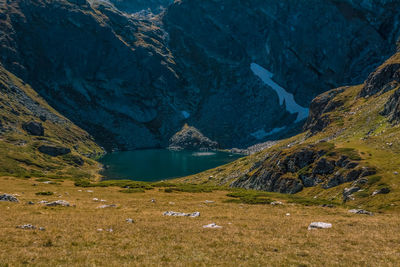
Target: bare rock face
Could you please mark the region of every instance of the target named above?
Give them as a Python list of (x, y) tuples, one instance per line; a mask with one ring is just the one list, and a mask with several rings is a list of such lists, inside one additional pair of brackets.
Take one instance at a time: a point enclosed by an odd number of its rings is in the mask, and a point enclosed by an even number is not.
[[(186, 122), (194, 126), (219, 143), (221, 147), (246, 147), (275, 137), (266, 135), (258, 139), (253, 134), (257, 132), (266, 133), (278, 128), (287, 133), (298, 131), (299, 127), (293, 126), (297, 115), (287, 111), (276, 92), (252, 72), (250, 65), (255, 62), (272, 73), (274, 82), (293, 95), (295, 102), (305, 108), (316, 95), (334, 87), (363, 81), (369, 72), (395, 50), (395, 41), (399, 33), (399, 1), (355, 1), (351, 0), (329, 1), (310, 0), (279, 1), (183, 0), (179, 1), (163, 0), (81, 0), (31, 1), (17, 0), (0, 2), (0, 59), (3, 66), (27, 82), (57, 110), (90, 133), (107, 149), (131, 149), (167, 146), (170, 137)], [(319, 117), (308, 125), (315, 131), (322, 129), (330, 122), (326, 118)]]
[(313, 135), (323, 130), (330, 124), (330, 120), (328, 116), (324, 113), (334, 110), (335, 108), (339, 107), (344, 104), (339, 101), (333, 101), (334, 97), (341, 93), (345, 90), (345, 86), (341, 88), (334, 89), (320, 95), (313, 99), (310, 105), (310, 109), (309, 116), (304, 126), (303, 125), (303, 130), (309, 130), (310, 135)]
[(374, 95), (378, 93), (384, 93), (393, 89), (399, 86), (400, 80), (400, 63), (394, 63), (392, 64), (388, 64), (383, 66), (379, 68), (374, 72), (369, 75), (362, 90), (360, 94), (361, 97), (365, 97)]
[(182, 130), (177, 133), (171, 137), (169, 145), (169, 149), (184, 149), (195, 150), (214, 149), (218, 149), (218, 143), (213, 141), (206, 137), (198, 130), (196, 128), (185, 125)]

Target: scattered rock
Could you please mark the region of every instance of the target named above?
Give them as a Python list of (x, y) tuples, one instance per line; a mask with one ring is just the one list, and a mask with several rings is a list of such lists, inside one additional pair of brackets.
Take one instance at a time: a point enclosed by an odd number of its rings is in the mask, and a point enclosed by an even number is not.
[(47, 203), (46, 202), (46, 206), (60, 206), (69, 207), (70, 205), (70, 203), (64, 200), (58, 200), (56, 201), (51, 202)]
[(93, 198), (92, 200), (96, 202), (100, 201), (99, 200), (98, 198)]
[(1, 195), (0, 196), (0, 201), (18, 202), (20, 201), (14, 196), (9, 194), (3, 194)]
[(129, 218), (125, 220), (127, 221), (125, 222), (130, 223), (134, 223), (134, 220), (130, 218)]
[(156, 200), (155, 199), (151, 199), (150, 203), (151, 202), (152, 203), (156, 203)]
[[(29, 224), (25, 224), (25, 225), (16, 226), (16, 228), (21, 229), (30, 229), (34, 230), (37, 229), (37, 227), (33, 225)], [(41, 231), (45, 231), (45, 228), (43, 227), (39, 227), (38, 229)]]
[(110, 208), (117, 207), (117, 205), (113, 204), (109, 204), (111, 205), (103, 205), (96, 207), (99, 209)]
[(332, 224), (331, 223), (319, 222), (313, 222), (308, 226), (308, 230), (317, 229), (321, 229), (332, 228)]
[(390, 189), (386, 187), (382, 188), (373, 192), (372, 195), (373, 196), (379, 194), (388, 194), (390, 191)]
[(215, 201), (207, 200), (205, 200), (204, 203), (207, 204), (215, 203)]
[(22, 126), (22, 127), (28, 134), (36, 136), (44, 136), (44, 129), (42, 125), (42, 124), (37, 122), (31, 121), (32, 122), (24, 123)]
[(362, 188), (355, 186), (354, 186), (350, 188), (345, 188), (343, 191), (343, 201), (345, 202), (349, 200), (353, 200), (352, 194), (360, 190)]
[(348, 212), (356, 214), (360, 214), (373, 215), (373, 213), (362, 209), (352, 209), (348, 211)]
[(222, 226), (220, 226), (214, 223), (210, 223), (212, 224), (204, 225), (203, 228), (222, 228)]
[(280, 201), (274, 201), (269, 204), (273, 205), (283, 205), (284, 203)]
[(31, 201), (28, 201), (27, 204), (30, 205), (34, 205), (35, 203)]
[(170, 205), (175, 205), (175, 202), (169, 202)]
[(290, 213), (286, 213), (286, 216), (290, 216), (291, 214)]
[(162, 214), (165, 216), (179, 216), (194, 217), (198, 217), (200, 216), (200, 212), (186, 213), (170, 211), (167, 211)]
[(38, 148), (38, 149), (41, 153), (46, 154), (52, 156), (57, 156), (69, 154), (72, 151), (68, 148), (55, 146), (45, 145), (43, 145)]
[(44, 204), (49, 203), (49, 202), (45, 200), (42, 200), (37, 203), (39, 204)]
[(86, 192), (91, 193), (95, 192), (92, 190), (87, 190)]

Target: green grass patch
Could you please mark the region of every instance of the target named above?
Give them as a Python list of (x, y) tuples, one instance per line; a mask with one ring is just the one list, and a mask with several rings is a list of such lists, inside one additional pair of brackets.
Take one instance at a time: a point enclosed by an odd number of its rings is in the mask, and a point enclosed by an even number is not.
[(205, 185), (191, 184), (176, 184), (176, 185), (168, 187), (164, 189), (164, 192), (168, 193), (177, 192), (199, 193), (209, 192), (213, 192), (215, 190), (221, 190), (225, 189), (225, 188), (214, 186)]
[(358, 161), (362, 159), (359, 154), (357, 150), (353, 148), (338, 148), (337, 151), (341, 154), (345, 155), (349, 157), (349, 159), (353, 160)]
[(126, 193), (144, 193), (146, 190), (143, 188), (131, 188), (127, 189), (124, 189), (119, 191), (119, 192)]
[(267, 192), (248, 190), (244, 190), (246, 191), (240, 191), (228, 193), (227, 196), (232, 198), (225, 201), (225, 202), (232, 203), (254, 204), (269, 204), (274, 201), (269, 198), (269, 194)]
[(382, 176), (376, 175), (368, 177), (367, 176), (368, 181), (367, 183), (368, 185), (372, 185), (378, 182), (382, 179)]

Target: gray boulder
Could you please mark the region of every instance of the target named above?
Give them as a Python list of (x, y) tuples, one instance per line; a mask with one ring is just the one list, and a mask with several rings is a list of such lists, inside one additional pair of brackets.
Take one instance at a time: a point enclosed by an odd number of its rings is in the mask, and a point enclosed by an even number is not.
[(44, 136), (44, 129), (41, 123), (32, 121), (31, 122), (25, 123), (22, 126), (22, 127), (28, 134), (36, 136)]
[(373, 192), (372, 194), (373, 196), (379, 194), (386, 194), (390, 193), (390, 189), (386, 187), (382, 188)]
[(1, 195), (0, 196), (0, 201), (18, 202), (20, 201), (14, 196), (9, 194), (3, 194)]

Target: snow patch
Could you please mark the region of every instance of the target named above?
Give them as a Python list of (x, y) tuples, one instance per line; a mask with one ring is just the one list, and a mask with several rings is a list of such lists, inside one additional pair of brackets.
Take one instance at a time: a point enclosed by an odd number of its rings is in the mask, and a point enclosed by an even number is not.
[(300, 121), (307, 118), (309, 112), (308, 108), (305, 108), (296, 103), (292, 94), (287, 91), (272, 80), (274, 74), (255, 63), (251, 63), (250, 67), (253, 73), (261, 79), (265, 84), (269, 86), (278, 94), (280, 105), (282, 105), (285, 103), (287, 111), (291, 113), (297, 113), (296, 123)]
[(264, 132), (266, 131), (263, 129), (261, 129), (255, 132), (250, 134), (252, 136), (259, 140), (264, 138), (268, 136), (279, 132), (285, 129), (287, 127), (283, 127), (279, 128), (275, 128), (268, 132)]

